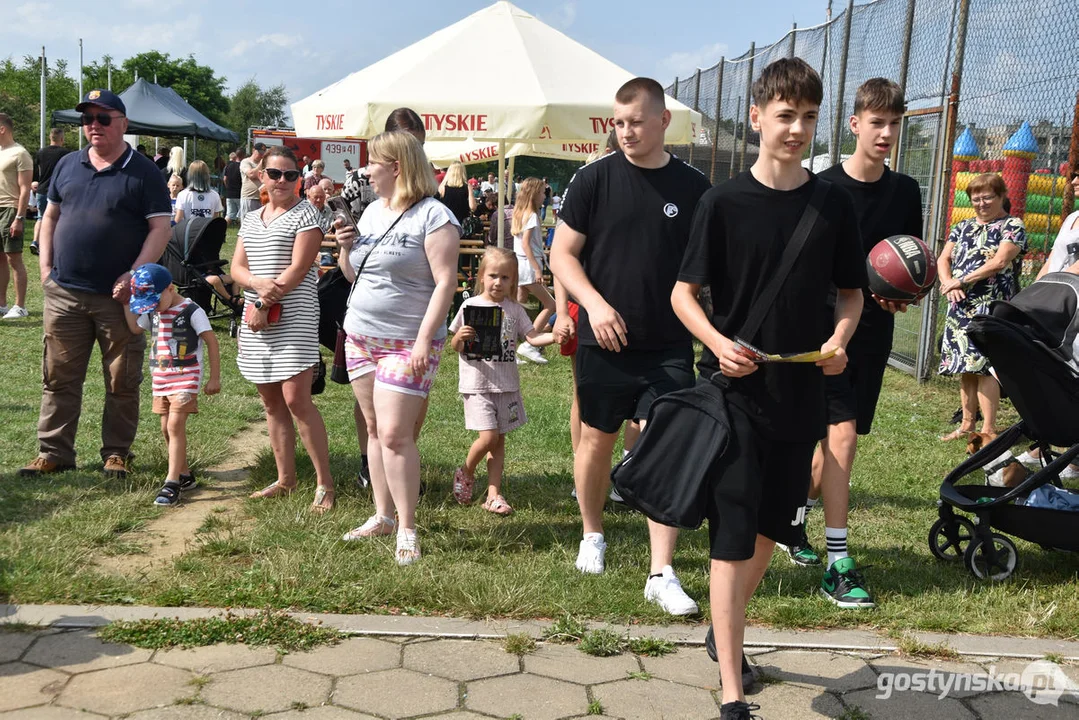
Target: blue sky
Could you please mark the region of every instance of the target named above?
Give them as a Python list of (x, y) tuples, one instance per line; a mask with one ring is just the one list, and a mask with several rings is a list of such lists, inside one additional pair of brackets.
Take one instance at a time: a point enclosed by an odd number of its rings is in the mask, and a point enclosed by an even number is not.
[[(401, 2), (284, 2), (277, 0), (250, 2), (195, 0), (164, 4), (153, 0), (116, 0), (93, 4), (68, 0), (5, 0), (0, 23), (0, 57), (38, 55), (43, 44), (50, 62), (66, 57), (72, 70), (78, 68), (78, 39), (83, 37), (86, 62), (111, 54), (117, 60), (152, 49), (182, 57), (189, 54), (227, 78), (231, 89), (253, 76), (264, 86), (284, 83), (293, 102), (490, 4), (487, 0), (405, 0)], [(827, 0), (759, 0), (750, 4), (728, 0), (552, 0), (517, 0), (515, 4), (632, 72), (657, 78), (664, 86), (700, 66), (712, 66), (721, 55), (740, 55), (754, 39), (759, 45), (781, 38), (795, 20), (802, 28), (825, 20)], [(499, 59), (483, 56), (482, 37), (475, 44), (477, 67)]]

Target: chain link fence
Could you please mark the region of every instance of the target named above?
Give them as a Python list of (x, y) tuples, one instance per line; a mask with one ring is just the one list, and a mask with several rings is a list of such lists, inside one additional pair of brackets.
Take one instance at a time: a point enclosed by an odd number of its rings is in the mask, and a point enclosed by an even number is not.
[[(847, 157), (856, 145), (848, 123), (857, 87), (872, 76), (894, 79), (904, 88), (909, 109), (890, 165), (918, 180), (922, 192), (925, 240), (939, 252), (953, 224), (974, 216), (964, 188), (980, 172), (1000, 172), (1008, 186), (1012, 214), (1024, 220), (1029, 245), (1023, 260), (1023, 282), (1032, 282), (1074, 204), (1068, 175), (1079, 163), (1079, 53), (1072, 47), (1079, 34), (1079, 12), (1074, 0), (1043, 0), (1037, 4), (998, 0), (880, 0), (861, 4), (828, 2), (823, 24), (793, 29), (771, 44), (750, 43), (748, 51), (671, 83), (666, 93), (702, 113), (702, 128), (695, 144), (671, 149), (718, 183), (751, 166), (758, 153), (758, 137), (748, 127), (749, 87), (767, 64), (785, 56), (799, 56), (820, 72), (825, 90), (816, 133), (804, 164), (817, 172)], [(891, 364), (924, 380), (935, 371), (943, 304), (935, 291), (916, 310), (897, 317)]]

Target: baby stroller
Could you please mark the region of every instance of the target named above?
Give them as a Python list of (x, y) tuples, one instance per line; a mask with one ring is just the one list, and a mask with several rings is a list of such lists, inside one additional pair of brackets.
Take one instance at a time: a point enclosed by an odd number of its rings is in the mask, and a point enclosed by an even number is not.
[[(1012, 401), (1021, 419), (948, 474), (940, 488), (939, 518), (929, 531), (929, 548), (935, 557), (946, 560), (962, 559), (972, 574), (979, 579), (1004, 580), (1014, 572), (1018, 556), (1016, 546), (1003, 532), (1048, 548), (1079, 552), (1079, 513), (1022, 504), (1034, 490), (1050, 484), (1060, 488), (1060, 473), (1079, 456), (1079, 349), (1079, 276), (1067, 273), (1052, 273), (1017, 294), (1011, 301), (996, 301), (989, 315), (974, 318), (967, 332), (970, 339), (987, 356), (1002, 387)], [(1024, 437), (1040, 450), (1042, 466), (1013, 487), (997, 487), (986, 484), (955, 484), (970, 473), (993, 465)], [(974, 522), (956, 514), (955, 509), (974, 515)], [(1058, 454), (1052, 446), (1068, 448)]]
[(161, 262), (170, 272), (179, 293), (197, 303), (207, 314), (210, 319), (228, 318), (230, 336), (236, 337), (243, 309), (243, 297), (223, 292), (210, 283), (207, 277), (212, 275), (221, 276), (228, 261), (220, 259), (220, 253), (226, 237), (227, 223), (223, 218), (190, 217), (183, 220), (172, 228), (172, 233)]

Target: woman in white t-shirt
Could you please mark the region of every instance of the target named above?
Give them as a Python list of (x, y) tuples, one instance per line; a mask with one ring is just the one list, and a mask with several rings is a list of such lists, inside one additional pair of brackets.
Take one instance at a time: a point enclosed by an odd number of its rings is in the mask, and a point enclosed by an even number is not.
[[(539, 213), (545, 199), (545, 183), (537, 178), (528, 178), (523, 181), (512, 215), (511, 226), (514, 252), (518, 263), (519, 286), (522, 291), (517, 300), (526, 300), (529, 293), (540, 302), (542, 307), (534, 322), (534, 329), (538, 332), (544, 329), (555, 308), (555, 301), (543, 283), (543, 271), (545, 264), (543, 230), (540, 224)], [(522, 343), (517, 350), (518, 355), (539, 364), (546, 364), (547, 360), (539, 349), (527, 343)]]
[(395, 560), (403, 566), (421, 557), (416, 532), (416, 513), (420, 484), (419, 456), (415, 440), (415, 427), (434, 379), (446, 335), (446, 317), (456, 289), (460, 228), (454, 215), (435, 197), (437, 186), (419, 141), (408, 132), (384, 132), (368, 142), (370, 181), (379, 198), (365, 209), (356, 229), (338, 224), (339, 266), (347, 281), (354, 282), (344, 319), (346, 367), (367, 426), (369, 468), (376, 513), (342, 538), (349, 541), (397, 533)]
[[(1036, 277), (1040, 279), (1048, 273), (1065, 271), (1079, 274), (1079, 209), (1064, 219), (1049, 256)], [(1075, 196), (1079, 198), (1079, 171), (1073, 170), (1070, 177)]]
[(188, 185), (176, 198), (174, 224), (178, 224), (186, 217), (202, 217), (206, 218), (221, 217), (223, 210), (223, 206), (219, 195), (211, 186), (211, 180), (208, 165), (199, 159), (191, 163), (187, 171)]

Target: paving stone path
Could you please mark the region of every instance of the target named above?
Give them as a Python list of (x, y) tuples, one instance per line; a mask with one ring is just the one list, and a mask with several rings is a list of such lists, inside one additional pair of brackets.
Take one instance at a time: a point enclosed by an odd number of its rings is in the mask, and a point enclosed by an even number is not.
[[(0, 720), (250, 720), (371, 720), (375, 718), (436, 718), (441, 720), (601, 718), (703, 720), (719, 717), (718, 670), (700, 647), (681, 647), (671, 655), (653, 658), (627, 654), (606, 658), (587, 656), (574, 646), (539, 644), (535, 652), (521, 656), (508, 654), (498, 641), (407, 637), (355, 637), (308, 653), (280, 654), (271, 648), (224, 645), (185, 650), (152, 651), (101, 642), (91, 630), (0, 631)], [(989, 674), (1038, 684), (1028, 660), (969, 657), (946, 661), (904, 658), (897, 655), (754, 648), (750, 658), (762, 677), (749, 701), (759, 703), (765, 720), (829, 718), (1004, 720), (1018, 718), (1079, 718), (1079, 693), (1046, 693), (1044, 675), (1038, 692), (964, 686), (964, 677)], [(1046, 666), (1062, 683), (1079, 688), (1079, 665)], [(910, 689), (920, 676), (925, 690)], [(881, 697), (885, 685), (893, 689), (889, 698)]]

